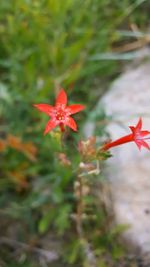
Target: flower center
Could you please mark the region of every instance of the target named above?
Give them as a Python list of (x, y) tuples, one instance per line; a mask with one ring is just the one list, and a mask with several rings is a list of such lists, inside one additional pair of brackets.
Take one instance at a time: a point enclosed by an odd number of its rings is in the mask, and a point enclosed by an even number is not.
[(135, 138), (138, 140), (150, 140), (150, 137), (137, 137), (139, 138)]
[(66, 112), (65, 112), (62, 110), (58, 110), (56, 114), (56, 119), (59, 121), (64, 121), (66, 118)]
[(138, 140), (146, 140), (150, 139), (150, 134), (146, 134), (149, 135), (147, 137), (143, 136), (142, 137), (142, 132), (140, 133), (141, 132), (137, 132), (135, 136), (135, 139)]

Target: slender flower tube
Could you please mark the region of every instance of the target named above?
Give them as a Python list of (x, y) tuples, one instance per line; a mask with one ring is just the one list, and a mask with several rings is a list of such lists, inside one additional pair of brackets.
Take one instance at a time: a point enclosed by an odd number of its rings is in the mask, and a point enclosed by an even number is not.
[(79, 104), (75, 104), (68, 106), (67, 105), (67, 95), (64, 90), (65, 89), (61, 89), (56, 99), (55, 106), (53, 106), (46, 104), (34, 104), (33, 106), (42, 112), (46, 113), (50, 118), (50, 119), (47, 124), (44, 133), (44, 135), (48, 133), (50, 131), (57, 126), (59, 126), (62, 132), (65, 130), (64, 126), (69, 126), (72, 130), (77, 131), (77, 125), (75, 121), (71, 116), (71, 115), (79, 112), (85, 108), (84, 106)]
[(130, 142), (135, 142), (139, 149), (140, 151), (142, 146), (150, 150), (150, 146), (149, 145), (145, 140), (150, 140), (150, 136), (148, 137), (145, 136), (150, 135), (150, 131), (145, 130), (141, 130), (142, 128), (142, 120), (140, 117), (139, 120), (136, 126), (129, 126), (130, 129), (132, 133), (128, 135), (122, 137), (114, 141), (104, 144), (102, 148), (101, 149), (105, 151), (109, 150), (110, 148), (114, 147)]

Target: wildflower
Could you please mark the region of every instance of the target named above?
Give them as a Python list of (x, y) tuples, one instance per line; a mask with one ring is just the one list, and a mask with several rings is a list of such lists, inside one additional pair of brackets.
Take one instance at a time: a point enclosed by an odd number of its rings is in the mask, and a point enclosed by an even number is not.
[(142, 120), (140, 117), (139, 120), (136, 126), (129, 126), (130, 129), (132, 133), (128, 135), (122, 137), (112, 142), (106, 143), (101, 149), (105, 151), (113, 147), (124, 144), (125, 143), (131, 142), (135, 142), (139, 149), (140, 151), (142, 146), (150, 150), (150, 146), (149, 145), (145, 140), (149, 140), (150, 138), (150, 136), (148, 137), (145, 136), (150, 135), (150, 131), (145, 130), (141, 130), (142, 128)]
[(64, 127), (65, 125), (70, 127), (72, 130), (77, 131), (77, 125), (75, 121), (71, 116), (71, 115), (76, 113), (79, 112), (85, 108), (84, 106), (79, 104), (75, 104), (68, 106), (67, 105), (67, 96), (64, 90), (62, 88), (56, 99), (55, 106), (53, 106), (46, 104), (34, 104), (33, 106), (35, 107), (42, 112), (46, 113), (50, 118), (45, 128), (44, 134), (46, 134), (54, 128), (59, 125), (60, 128), (62, 132), (64, 131)]

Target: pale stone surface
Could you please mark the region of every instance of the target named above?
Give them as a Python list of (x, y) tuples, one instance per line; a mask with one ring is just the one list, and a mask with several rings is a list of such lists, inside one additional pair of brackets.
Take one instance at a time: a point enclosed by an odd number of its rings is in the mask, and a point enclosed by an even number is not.
[[(112, 149), (113, 157), (107, 161), (108, 169), (107, 171), (111, 186), (111, 192), (113, 200), (113, 205), (116, 221), (119, 224), (126, 224), (130, 225), (129, 229), (124, 233), (126, 239), (133, 244), (135, 248), (140, 248), (143, 253), (150, 253), (150, 152), (143, 148), (141, 152), (138, 149), (134, 143), (129, 143)], [(99, 103), (104, 106), (106, 113), (112, 117), (112, 121), (108, 125), (107, 129), (112, 140), (114, 140), (122, 136), (130, 133), (129, 125), (136, 125), (137, 122), (140, 115), (143, 119), (143, 129), (150, 129), (150, 63), (143, 63), (142, 65), (128, 70), (117, 79), (113, 84), (111, 88), (104, 96)]]

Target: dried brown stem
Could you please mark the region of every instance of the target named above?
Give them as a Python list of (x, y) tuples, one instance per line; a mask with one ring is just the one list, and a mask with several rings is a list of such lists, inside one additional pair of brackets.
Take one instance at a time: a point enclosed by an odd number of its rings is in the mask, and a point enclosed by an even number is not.
[(80, 242), (81, 246), (82, 244), (83, 251), (85, 255), (85, 266), (90, 267), (97, 267), (96, 260), (95, 256), (92, 250), (88, 241), (84, 235), (84, 232), (82, 222), (82, 216), (84, 212), (84, 208), (83, 191), (83, 179), (82, 175), (78, 175), (78, 180), (77, 178), (78, 186), (78, 193), (77, 206), (77, 210), (76, 227), (77, 231)]
[(52, 251), (50, 251), (43, 249), (31, 246), (32, 245), (26, 244), (24, 243), (16, 240), (5, 237), (1, 237), (0, 240), (0, 246), (5, 244), (10, 246), (18, 248), (18, 247), (24, 250), (32, 252), (38, 254), (43, 257), (44, 257), (50, 262), (58, 259), (59, 257), (59, 256), (56, 252)]
[(80, 238), (84, 237), (83, 236), (82, 225), (82, 221), (83, 207), (83, 203), (82, 188), (82, 178), (79, 174), (77, 181), (78, 181), (78, 192), (77, 207), (77, 232)]

